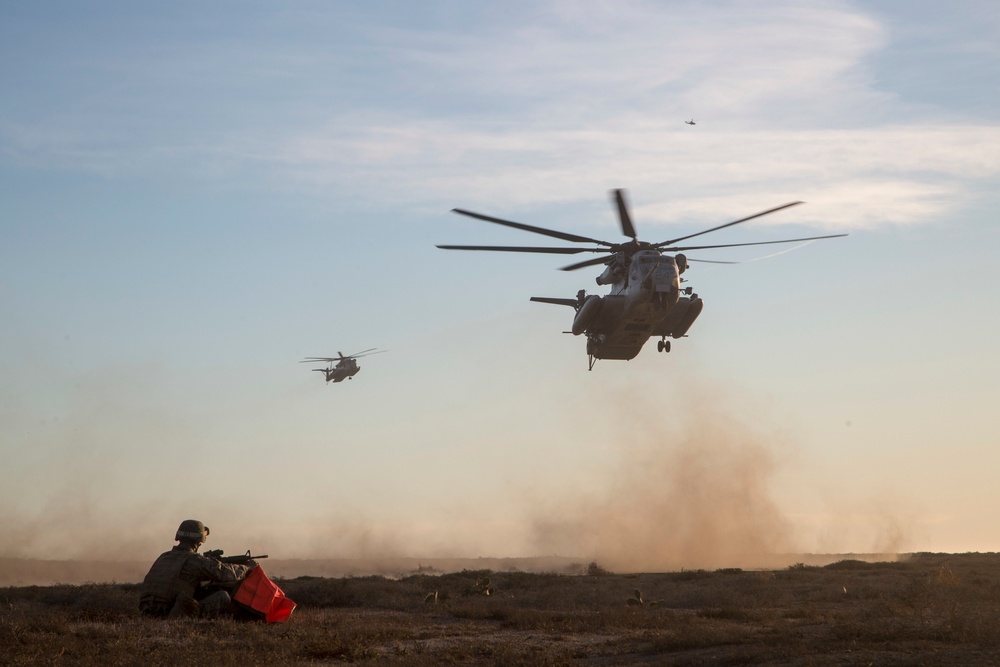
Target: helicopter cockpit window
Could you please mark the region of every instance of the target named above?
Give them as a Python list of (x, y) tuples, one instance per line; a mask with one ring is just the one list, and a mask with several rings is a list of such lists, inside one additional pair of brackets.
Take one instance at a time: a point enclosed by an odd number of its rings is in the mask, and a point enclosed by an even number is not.
[(633, 263), (634, 269), (640, 271), (644, 274), (656, 266), (659, 262), (659, 256), (641, 256), (634, 258)]

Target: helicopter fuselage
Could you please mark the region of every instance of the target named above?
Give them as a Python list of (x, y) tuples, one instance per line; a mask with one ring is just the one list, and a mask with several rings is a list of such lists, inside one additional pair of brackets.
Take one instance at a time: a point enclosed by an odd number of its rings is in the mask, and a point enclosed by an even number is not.
[(332, 368), (323, 369), (327, 382), (340, 382), (346, 379), (350, 379), (359, 372), (360, 367), (354, 359), (345, 359)]
[(633, 254), (630, 261), (623, 256), (614, 256), (598, 280), (598, 284), (611, 284), (611, 292), (605, 296), (581, 295), (572, 329), (574, 335), (587, 334), (587, 354), (596, 359), (629, 360), (638, 355), (646, 341), (652, 336), (679, 338), (684, 336), (701, 311), (704, 302), (696, 296), (681, 295), (680, 276), (686, 266), (686, 260), (681, 254), (677, 258), (662, 254), (656, 250), (642, 250)]
[(338, 383), (346, 379), (351, 379), (361, 370), (356, 358), (375, 354), (379, 354), (385, 351), (371, 348), (354, 354), (345, 356), (338, 351), (338, 357), (308, 357), (299, 362), (313, 364), (324, 363), (327, 367), (311, 369), (314, 371), (323, 373), (327, 383), (333, 382)]

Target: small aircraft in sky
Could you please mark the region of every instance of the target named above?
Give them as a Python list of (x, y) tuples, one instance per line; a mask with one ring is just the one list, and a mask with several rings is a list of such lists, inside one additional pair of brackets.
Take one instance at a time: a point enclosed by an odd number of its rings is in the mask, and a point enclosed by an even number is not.
[(591, 266), (604, 265), (606, 269), (596, 279), (597, 285), (610, 285), (610, 293), (605, 295), (589, 295), (581, 289), (574, 298), (531, 297), (532, 301), (569, 306), (576, 311), (570, 334), (586, 336), (590, 371), (597, 359), (629, 360), (635, 357), (649, 338), (658, 337), (658, 352), (670, 352), (669, 337), (676, 339), (684, 337), (703, 309), (703, 300), (689, 287), (682, 288), (680, 284), (687, 281), (680, 276), (688, 269), (689, 262), (732, 264), (737, 262), (690, 259), (682, 251), (801, 242), (848, 236), (840, 234), (771, 241), (709, 245), (675, 246), (680, 242), (804, 203), (796, 201), (705, 230), (657, 243), (639, 241), (625, 199), (624, 190), (616, 189), (610, 193), (617, 210), (621, 231), (630, 241), (616, 243), (500, 219), (461, 209), (452, 209), (458, 214), (571, 242), (596, 244), (596, 247), (549, 247), (438, 245), (442, 249), (499, 251), (558, 254), (603, 253), (598, 257), (562, 267), (565, 272)]
[(695, 119), (692, 119), (688, 121), (683, 121), (687, 124), (692, 125), (696, 125), (696, 122), (693, 120)]
[(376, 347), (355, 354), (345, 355), (338, 351), (338, 357), (308, 357), (299, 363), (326, 363), (326, 368), (314, 368), (313, 371), (324, 372), (327, 383), (333, 382), (337, 383), (346, 379), (350, 380), (360, 371), (360, 367), (356, 360), (362, 357), (380, 353), (385, 351), (377, 351)]

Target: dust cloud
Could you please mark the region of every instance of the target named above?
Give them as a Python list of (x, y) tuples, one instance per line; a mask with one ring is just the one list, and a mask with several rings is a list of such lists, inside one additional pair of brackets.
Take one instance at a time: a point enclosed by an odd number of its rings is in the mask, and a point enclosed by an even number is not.
[[(612, 434), (602, 442), (609, 461), (599, 470), (569, 466), (561, 478), (562, 487), (526, 491), (518, 480), (464, 497), (443, 494), (447, 474), (462, 475), (461, 469), (448, 470), (436, 488), (413, 487), (405, 505), (383, 501), (381, 513), (359, 496), (338, 510), (323, 489), (305, 489), (290, 506), (265, 511), (229, 495), (209, 465), (192, 470), (151, 452), (176, 451), (173, 442), (186, 442), (184, 455), (195, 453), (211, 436), (199, 436), (199, 423), (178, 426), (154, 410), (127, 410), (83, 410), (47, 435), (45, 445), (46, 456), (27, 457), (0, 498), (0, 572), (26, 560), (58, 560), (67, 563), (89, 561), (142, 563), (123, 577), (132, 578), (171, 545), (178, 521), (194, 516), (214, 527), (209, 548), (225, 547), (228, 554), (248, 548), (280, 558), (386, 560), (442, 558), (566, 558), (620, 572), (774, 566), (778, 557), (805, 552), (795, 524), (803, 519), (785, 514), (775, 498), (776, 477), (799, 455), (788, 433), (759, 401), (675, 375), (671, 391), (657, 378), (644, 387), (631, 375), (625, 384), (597, 397)], [(854, 534), (871, 528), (875, 517), (879, 551), (894, 550), (907, 543), (908, 523), (882, 501), (873, 503), (882, 513), (854, 513)], [(834, 551), (842, 547), (847, 528), (827, 519), (831, 532), (818, 542)], [(213, 463), (227, 463), (221, 453)]]
[(661, 571), (688, 568), (751, 567), (768, 565), (777, 555), (795, 552), (791, 525), (771, 496), (770, 485), (782, 462), (781, 453), (789, 451), (783, 435), (759, 423), (752, 426), (736, 417), (731, 400), (703, 388), (663, 407), (633, 395), (619, 407), (622, 421), (630, 426), (622, 431), (618, 442), (620, 457), (614, 469), (579, 495), (556, 504), (554, 509), (534, 518), (533, 531), (538, 549), (543, 552), (585, 554), (612, 571)]

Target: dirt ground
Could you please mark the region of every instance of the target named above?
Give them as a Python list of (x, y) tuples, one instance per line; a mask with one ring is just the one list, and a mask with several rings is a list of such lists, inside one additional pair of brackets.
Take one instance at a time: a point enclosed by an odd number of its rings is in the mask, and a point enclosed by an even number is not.
[(0, 589), (0, 653), (4, 665), (160, 665), (199, 662), (216, 665), (429, 665), (452, 664), (489, 665), (1000, 665), (1000, 558), (999, 554), (913, 554), (892, 563), (848, 559), (821, 566), (799, 563), (781, 569), (693, 571), (631, 574), (608, 573), (594, 563), (581, 574), (472, 570), (442, 574), (422, 572), (403, 576), (297, 577), (278, 581), (298, 606), (289, 623), (271, 625), (220, 620), (153, 621), (138, 615), (136, 583), (9, 587)]

